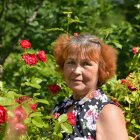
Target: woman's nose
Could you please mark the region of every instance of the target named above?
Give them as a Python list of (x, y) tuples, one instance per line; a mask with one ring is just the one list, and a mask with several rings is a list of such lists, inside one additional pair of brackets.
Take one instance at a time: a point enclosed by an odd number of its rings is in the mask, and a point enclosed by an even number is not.
[(79, 65), (75, 66), (75, 68), (73, 70), (74, 73), (79, 74), (80, 74), (82, 70), (80, 65)]

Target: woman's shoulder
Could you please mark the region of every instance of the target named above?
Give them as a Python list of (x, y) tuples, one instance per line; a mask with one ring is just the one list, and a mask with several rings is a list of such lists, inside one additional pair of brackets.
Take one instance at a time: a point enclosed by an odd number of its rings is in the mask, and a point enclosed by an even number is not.
[(120, 107), (119, 107), (114, 104), (108, 104), (104, 106), (102, 110), (100, 115), (102, 120), (106, 120), (107, 121), (122, 118), (121, 120), (124, 122), (124, 117), (123, 112)]
[[(116, 137), (115, 140), (119, 140), (123, 139), (123, 140), (127, 140), (128, 137), (127, 136), (126, 124), (123, 112), (119, 107), (113, 104), (108, 104), (104, 106), (100, 114), (100, 116), (97, 123), (97, 126), (98, 136), (99, 134), (101, 138), (103, 136), (107, 138), (105, 139), (108, 139)], [(120, 136), (123, 138), (120, 139), (119, 135)]]

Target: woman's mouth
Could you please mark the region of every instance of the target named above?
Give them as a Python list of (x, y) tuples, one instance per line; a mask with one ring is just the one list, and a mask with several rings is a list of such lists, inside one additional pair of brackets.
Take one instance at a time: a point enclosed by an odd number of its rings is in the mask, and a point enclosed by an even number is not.
[(76, 83), (83, 82), (82, 80), (76, 79), (72, 79), (72, 82)]

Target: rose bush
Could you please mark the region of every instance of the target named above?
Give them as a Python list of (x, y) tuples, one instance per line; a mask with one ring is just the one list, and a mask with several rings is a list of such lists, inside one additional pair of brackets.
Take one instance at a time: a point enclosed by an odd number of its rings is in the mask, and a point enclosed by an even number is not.
[[(57, 114), (53, 115), (51, 113), (53, 106), (50, 106), (55, 103), (57, 93), (61, 92), (61, 86), (53, 81), (49, 84), (49, 82), (47, 86), (46, 91), (48, 91), (49, 96), (45, 99), (40, 98), (41, 87), (43, 88), (42, 82), (43, 82), (41, 78), (33, 77), (29, 76), (28, 78), (24, 75), (26, 80), (21, 83), (21, 88), (19, 89), (13, 89), (6, 87), (1, 81), (1, 85), (0, 89), (2, 93), (0, 99), (1, 106), (0, 107), (0, 121), (1, 125), (0, 128), (4, 132), (6, 132), (4, 134), (0, 132), (0, 137), (7, 140), (11, 140), (19, 139), (26, 140), (30, 138), (31, 139), (38, 139), (40, 140), (45, 139), (49, 140), (56, 139), (62, 139), (62, 132), (72, 133), (72, 125), (74, 125), (74, 117), (70, 119), (70, 116)], [(22, 53), (19, 60), (22, 61), (26, 69), (24, 70), (24, 74), (28, 74), (26, 71), (30, 70), (30, 72), (33, 70), (40, 71), (40, 69), (41, 65), (46, 67), (47, 60), (46, 54), (44, 50), (38, 51), (31, 50), (34, 48), (28, 47), (26, 45), (27, 42), (20, 41), (20, 45), (23, 49), (23, 55)], [(29, 95), (24, 94), (24, 92), (32, 91), (34, 90), (34, 92), (36, 88), (36, 93), (31, 93), (29, 92)], [(50, 97), (51, 94), (54, 98), (53, 100), (51, 96)], [(31, 46), (30, 42), (27, 43)], [(44, 70), (42, 69), (41, 73)]]

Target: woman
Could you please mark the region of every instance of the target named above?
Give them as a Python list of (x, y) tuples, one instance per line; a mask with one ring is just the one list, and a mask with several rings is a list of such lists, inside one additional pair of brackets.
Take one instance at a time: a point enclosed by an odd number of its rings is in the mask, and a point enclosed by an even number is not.
[(73, 128), (73, 133), (69, 135), (64, 133), (64, 139), (67, 140), (128, 140), (127, 129), (126, 131), (125, 120), (123, 114), (120, 108), (113, 103), (99, 88), (102, 85), (110, 78), (115, 75), (116, 67), (116, 59), (117, 61), (116, 55), (117, 53), (115, 49), (102, 43), (96, 36), (91, 35), (87, 34), (72, 36), (65, 35), (61, 35), (56, 41), (54, 48), (54, 55), (58, 64), (64, 75), (64, 78), (68, 86), (72, 89), (73, 93), (71, 97), (56, 105), (52, 113), (60, 113), (60, 114), (72, 112), (76, 115), (76, 124)]

